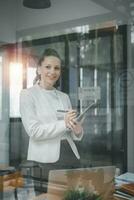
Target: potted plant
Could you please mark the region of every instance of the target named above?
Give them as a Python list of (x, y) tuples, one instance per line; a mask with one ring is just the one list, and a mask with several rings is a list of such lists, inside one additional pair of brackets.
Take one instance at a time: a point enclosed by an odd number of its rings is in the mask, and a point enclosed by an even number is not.
[(93, 192), (90, 192), (86, 190), (85, 189), (81, 191), (78, 189), (70, 189), (68, 190), (64, 193), (64, 195), (63, 200), (103, 200), (101, 196), (100, 195)]

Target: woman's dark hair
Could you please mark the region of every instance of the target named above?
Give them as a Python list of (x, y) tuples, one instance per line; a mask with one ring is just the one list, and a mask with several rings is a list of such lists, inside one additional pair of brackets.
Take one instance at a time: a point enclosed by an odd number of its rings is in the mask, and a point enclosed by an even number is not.
[(51, 48), (46, 48), (48, 49), (45, 49), (43, 53), (39, 59), (38, 62), (38, 64), (36, 72), (36, 76), (33, 82), (33, 84), (34, 84), (40, 81), (41, 79), (40, 73), (39, 75), (38, 73), (38, 67), (41, 66), (42, 62), (44, 61), (45, 57), (49, 56), (53, 56), (58, 58), (58, 60), (59, 58), (62, 63), (62, 61), (59, 55), (56, 50)]
[(59, 58), (61, 60), (60, 56), (59, 55), (56, 50), (52, 49), (53, 48), (49, 48), (45, 50), (40, 58), (38, 62), (39, 67), (40, 66), (42, 62), (43, 62), (45, 57), (49, 56), (53, 56)]

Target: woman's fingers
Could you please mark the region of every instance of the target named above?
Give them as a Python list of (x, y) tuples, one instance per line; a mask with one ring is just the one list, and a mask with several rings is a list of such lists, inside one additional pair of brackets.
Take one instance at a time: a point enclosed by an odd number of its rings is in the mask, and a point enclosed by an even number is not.
[(68, 123), (72, 130), (73, 129), (74, 130), (75, 129), (77, 125), (77, 122), (74, 118), (72, 121), (71, 119)]
[(76, 131), (77, 132), (76, 128), (77, 129), (79, 129), (78, 126), (77, 127), (75, 126), (79, 123), (76, 121), (77, 113), (77, 111), (75, 110), (69, 110), (65, 115), (65, 119), (66, 127), (70, 128), (71, 130), (75, 132), (75, 129)]
[(77, 117), (75, 116), (77, 115), (75, 110), (72, 110), (68, 111), (65, 115), (65, 121), (68, 122), (71, 120), (72, 120)]
[(78, 122), (74, 120), (73, 120), (69, 122), (69, 127), (75, 134), (76, 135), (78, 136), (81, 135), (83, 129), (80, 122)]
[(76, 110), (72, 110), (67, 113), (68, 117), (73, 118), (77, 116), (77, 114)]

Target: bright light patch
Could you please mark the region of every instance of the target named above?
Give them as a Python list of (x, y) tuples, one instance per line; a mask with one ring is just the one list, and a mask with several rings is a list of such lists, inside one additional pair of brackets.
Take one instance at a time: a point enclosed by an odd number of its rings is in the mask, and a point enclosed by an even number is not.
[(22, 67), (23, 67), (21, 63), (10, 63), (10, 67), (9, 65), (10, 71), (10, 117), (20, 117), (19, 106), (19, 100), (20, 92), (22, 88)]
[(34, 86), (33, 85), (33, 81), (36, 75), (36, 68), (30, 67), (27, 69), (27, 88)]

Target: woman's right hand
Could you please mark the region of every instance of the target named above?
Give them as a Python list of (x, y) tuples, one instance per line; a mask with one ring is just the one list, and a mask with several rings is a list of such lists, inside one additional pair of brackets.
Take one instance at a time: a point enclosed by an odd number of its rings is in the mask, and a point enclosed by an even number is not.
[(69, 128), (70, 128), (70, 121), (72, 121), (76, 119), (77, 115), (77, 111), (75, 110), (69, 110), (65, 115), (64, 119), (65, 121), (66, 127)]

